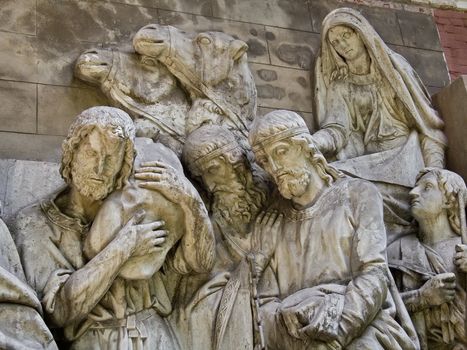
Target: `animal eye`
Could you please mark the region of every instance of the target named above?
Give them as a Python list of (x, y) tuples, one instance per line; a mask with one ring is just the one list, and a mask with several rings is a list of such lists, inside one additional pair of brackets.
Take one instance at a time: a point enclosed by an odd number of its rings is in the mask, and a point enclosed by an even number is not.
[(156, 60), (154, 60), (154, 59), (147, 56), (142, 56), (141, 61), (142, 64), (149, 66), (156, 66)]
[(212, 166), (208, 169), (208, 173), (212, 175), (214, 175), (218, 172), (219, 168), (219, 166)]
[(211, 41), (208, 37), (204, 36), (202, 36), (198, 38), (198, 43), (205, 45), (209, 45), (211, 42)]

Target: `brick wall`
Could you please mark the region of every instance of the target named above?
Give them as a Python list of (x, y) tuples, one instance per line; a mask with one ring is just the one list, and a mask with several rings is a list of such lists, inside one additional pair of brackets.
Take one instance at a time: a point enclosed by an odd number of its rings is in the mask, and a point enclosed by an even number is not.
[(434, 18), (438, 28), (440, 39), (446, 58), (447, 63), (452, 80), (453, 80), (461, 75), (467, 74), (467, 13), (450, 10), (440, 10), (438, 9), (434, 11)]
[(250, 65), (256, 80), (260, 114), (276, 108), (284, 108), (298, 111), (312, 128), (312, 106), (310, 82), (310, 67), (319, 46), (320, 24), (325, 15), (335, 7), (350, 6), (360, 9), (392, 49), (404, 55), (419, 73), (431, 92), (435, 93), (450, 82), (436, 26), (431, 15), (394, 8), (382, 8), (344, 3), (334, 0), (80, 0), (0, 0), (0, 158), (8, 158), (55, 161), (59, 159), (61, 142), (73, 118), (84, 108), (109, 103), (99, 90), (73, 78), (72, 70), (74, 61), (82, 51), (94, 47), (112, 47), (130, 43), (130, 39), (139, 28), (149, 23), (170, 24), (189, 31), (220, 30), (246, 41), (250, 48), (248, 54)]

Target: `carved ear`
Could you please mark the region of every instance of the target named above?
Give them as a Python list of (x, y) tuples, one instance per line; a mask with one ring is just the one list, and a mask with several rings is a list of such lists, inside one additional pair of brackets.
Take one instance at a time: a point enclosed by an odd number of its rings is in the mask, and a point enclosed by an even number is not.
[(229, 48), (230, 54), (234, 61), (235, 61), (239, 60), (248, 49), (248, 45), (244, 42), (240, 40), (235, 40), (233, 41), (232, 41)]

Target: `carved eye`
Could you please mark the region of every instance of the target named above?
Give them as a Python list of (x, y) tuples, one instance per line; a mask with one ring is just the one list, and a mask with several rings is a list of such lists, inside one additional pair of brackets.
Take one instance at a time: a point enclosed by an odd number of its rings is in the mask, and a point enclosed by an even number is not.
[(343, 35), (343, 38), (348, 39), (350, 38), (352, 33), (348, 31), (349, 32), (345, 32)]
[(205, 45), (207, 45), (211, 44), (211, 42), (210, 38), (209, 38), (205, 36), (202, 36), (198, 38), (198, 43)]
[(149, 66), (156, 66), (156, 60), (150, 57), (146, 56), (142, 56), (141, 61), (142, 64)]
[(433, 185), (431, 183), (427, 183), (425, 186), (425, 190), (429, 190), (433, 188)]

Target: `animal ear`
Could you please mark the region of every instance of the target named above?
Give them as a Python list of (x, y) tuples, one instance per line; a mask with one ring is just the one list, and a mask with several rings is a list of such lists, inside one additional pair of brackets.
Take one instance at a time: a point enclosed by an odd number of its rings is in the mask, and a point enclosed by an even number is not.
[(240, 40), (235, 40), (233, 41), (232, 41), (229, 47), (230, 54), (234, 61), (235, 61), (239, 60), (248, 49), (248, 46), (244, 41)]

